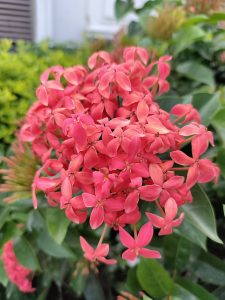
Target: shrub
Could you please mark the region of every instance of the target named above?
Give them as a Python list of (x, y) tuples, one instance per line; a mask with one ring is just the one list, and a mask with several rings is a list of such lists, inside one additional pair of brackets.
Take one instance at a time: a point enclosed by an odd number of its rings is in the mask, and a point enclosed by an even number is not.
[(84, 62), (89, 52), (88, 48), (84, 48), (77, 50), (62, 48), (50, 48), (47, 42), (43, 43), (38, 46), (20, 41), (14, 46), (10, 40), (4, 40), (0, 42), (0, 128), (1, 126), (0, 137), (1, 146), (8, 144), (14, 139), (14, 134), (19, 124), (21, 119), (35, 98), (35, 91), (39, 81), (40, 74), (47, 68), (53, 65), (60, 65), (65, 66), (80, 64)]

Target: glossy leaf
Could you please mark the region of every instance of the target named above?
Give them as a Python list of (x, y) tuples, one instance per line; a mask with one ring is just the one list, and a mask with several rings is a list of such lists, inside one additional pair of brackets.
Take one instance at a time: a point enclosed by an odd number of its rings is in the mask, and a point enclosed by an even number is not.
[(29, 269), (34, 270), (40, 270), (40, 266), (38, 260), (38, 259), (34, 250), (30, 243), (23, 237), (19, 237), (21, 238), (17, 238), (14, 243), (14, 251), (17, 258), (22, 265)]
[(128, 270), (127, 279), (127, 285), (131, 292), (136, 293), (136, 292), (141, 290), (141, 287), (137, 277), (137, 268), (135, 267), (136, 268), (131, 268)]
[(185, 218), (187, 218), (194, 227), (212, 240), (218, 243), (222, 243), (221, 239), (219, 238), (217, 234), (216, 223), (214, 212), (210, 202), (207, 195), (199, 185), (196, 185), (196, 186), (192, 188), (193, 202), (190, 204), (185, 204), (182, 208), (185, 213)]
[(58, 244), (61, 244), (63, 241), (67, 232), (68, 227), (70, 223), (70, 219), (66, 218), (64, 211), (60, 210), (58, 207), (56, 208), (49, 207), (51, 208), (47, 208), (46, 215), (46, 221), (49, 234)]
[(74, 260), (75, 256), (74, 253), (68, 248), (65, 246), (57, 244), (48, 234), (48, 233), (44, 231), (38, 236), (37, 243), (38, 245), (41, 250), (45, 253), (51, 256), (59, 258), (73, 258)]
[(180, 226), (173, 231), (175, 232), (186, 239), (200, 247), (205, 250), (206, 250), (206, 240), (207, 238), (205, 234), (204, 234), (198, 229), (186, 218), (184, 218), (184, 220)]
[(201, 281), (217, 285), (224, 285), (225, 279), (225, 265), (224, 261), (209, 253), (205, 252), (202, 251), (197, 260), (193, 261), (193, 262), (190, 266), (190, 272), (196, 277), (200, 279), (201, 279)]
[(218, 151), (217, 158), (217, 162), (220, 168), (221, 173), (224, 178), (225, 178), (225, 149), (221, 147)]
[(0, 260), (0, 282), (5, 288), (8, 282), (8, 278), (5, 271), (2, 260)]
[(126, 14), (134, 9), (133, 2), (132, 0), (125, 0), (127, 1), (120, 0), (116, 0), (115, 5), (115, 14), (117, 19), (120, 19), (126, 15)]
[(178, 284), (177, 285), (176, 283), (175, 288), (172, 299), (175, 300), (200, 300), (197, 297), (184, 288)]
[(197, 82), (208, 85), (213, 88), (215, 84), (214, 80), (214, 76), (212, 70), (204, 65), (194, 61), (188, 61), (177, 66), (176, 71), (177, 69), (177, 72), (188, 78), (196, 81)]
[(212, 123), (219, 127), (220, 128), (224, 128), (225, 126), (225, 108), (222, 108), (220, 109), (213, 115), (211, 119)]
[(88, 300), (102, 300), (106, 299), (101, 285), (98, 277), (91, 273), (87, 280), (86, 285), (85, 292), (84, 290), (85, 299)]
[(207, 125), (210, 123), (210, 119), (213, 113), (218, 109), (219, 105), (219, 101), (220, 93), (210, 94), (204, 93), (200, 93), (198, 94), (194, 94), (193, 97), (192, 103), (194, 107), (198, 110), (202, 118), (202, 123), (206, 125)]
[(175, 235), (166, 236), (164, 241), (164, 245), (163, 249), (164, 249), (165, 264), (166, 268), (174, 272), (178, 271), (179, 272), (183, 270), (186, 266), (188, 262), (189, 258), (191, 254), (192, 244), (186, 239), (180, 236), (178, 236), (174, 234)]
[(171, 295), (174, 285), (173, 281), (167, 272), (159, 262), (155, 260), (151, 259), (142, 259), (140, 263), (137, 268), (137, 277), (141, 286), (150, 296), (158, 298), (166, 296)]
[(202, 300), (206, 300), (204, 299), (211, 300), (217, 300), (217, 299), (213, 294), (209, 293), (206, 289), (194, 282), (189, 279), (185, 278), (180, 278), (176, 280), (177, 283), (184, 288), (189, 291), (189, 292), (197, 297), (197, 299)]
[(196, 26), (191, 26), (189, 27), (184, 27), (179, 30), (174, 36), (173, 42), (174, 44), (174, 54), (177, 55), (182, 51), (189, 47), (190, 46), (196, 41), (202, 39), (205, 35), (205, 33), (200, 27)]

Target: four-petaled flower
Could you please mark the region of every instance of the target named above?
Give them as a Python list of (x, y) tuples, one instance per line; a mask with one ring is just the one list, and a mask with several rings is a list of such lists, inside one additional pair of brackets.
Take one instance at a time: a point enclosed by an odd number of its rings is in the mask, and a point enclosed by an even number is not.
[(121, 227), (119, 228), (119, 232), (120, 240), (123, 245), (128, 248), (128, 249), (123, 252), (122, 257), (127, 260), (134, 260), (136, 257), (141, 256), (148, 258), (160, 258), (161, 256), (159, 252), (154, 250), (151, 250), (144, 247), (149, 244), (152, 239), (153, 235), (153, 227), (151, 223), (147, 221), (147, 223), (143, 225), (139, 231), (139, 232), (136, 237), (133, 238), (128, 232)]
[(105, 243), (103, 244), (98, 245), (96, 249), (94, 249), (81, 235), (80, 240), (81, 247), (84, 252), (84, 257), (88, 260), (92, 262), (96, 262), (97, 261), (102, 262), (109, 265), (116, 264), (116, 260), (114, 259), (107, 259), (106, 256), (108, 255), (109, 251), (109, 245)]
[(166, 202), (164, 207), (165, 209), (165, 216), (163, 217), (147, 212), (146, 213), (147, 216), (152, 223), (155, 227), (160, 228), (159, 235), (168, 235), (172, 233), (173, 226), (174, 227), (178, 227), (182, 222), (184, 217), (184, 213), (182, 212), (179, 217), (180, 218), (174, 219), (177, 214), (178, 208), (176, 202), (173, 198), (169, 198)]

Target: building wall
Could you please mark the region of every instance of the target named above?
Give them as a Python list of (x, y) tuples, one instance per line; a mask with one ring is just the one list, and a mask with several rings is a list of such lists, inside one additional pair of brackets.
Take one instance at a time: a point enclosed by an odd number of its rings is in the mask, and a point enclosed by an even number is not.
[[(70, 41), (81, 42), (85, 36), (94, 36), (111, 38), (128, 19), (133, 18), (130, 16), (121, 22), (116, 21), (114, 14), (114, 4), (115, 0), (34, 0), (34, 15), (35, 41), (38, 42), (44, 39), (49, 39), (54, 42), (60, 43)], [(139, 6), (143, 4), (146, 0), (135, 0), (136, 5)]]

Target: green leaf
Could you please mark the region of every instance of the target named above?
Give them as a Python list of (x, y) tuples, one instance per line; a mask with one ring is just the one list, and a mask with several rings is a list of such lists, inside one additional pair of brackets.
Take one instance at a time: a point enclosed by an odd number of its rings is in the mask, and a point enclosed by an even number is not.
[(143, 295), (143, 299), (141, 300), (153, 300), (153, 299), (145, 295)]
[(219, 109), (212, 117), (211, 120), (213, 124), (214, 126), (214, 124), (220, 128), (224, 128), (225, 126), (225, 108), (223, 108)]
[(9, 207), (5, 207), (1, 212), (0, 217), (0, 229), (3, 227), (8, 218), (10, 211)]
[(57, 244), (49, 235), (46, 231), (44, 231), (38, 236), (37, 243), (38, 245), (41, 250), (45, 253), (54, 257), (61, 258), (70, 258), (74, 259), (75, 257), (74, 253), (68, 248), (62, 245)]
[(154, 7), (155, 6), (160, 4), (163, 0), (150, 0), (146, 2), (145, 2), (143, 6), (140, 8), (135, 9), (135, 11), (137, 14), (142, 13), (146, 11), (147, 11), (149, 15), (149, 10), (153, 9)]
[(177, 283), (184, 288), (197, 297), (197, 299), (202, 300), (218, 300), (213, 294), (209, 293), (206, 289), (190, 280), (186, 278), (179, 278), (175, 280), (177, 281)]
[(198, 298), (187, 290), (185, 289), (181, 286), (177, 284), (174, 286), (176, 287), (174, 291), (172, 299), (175, 300), (199, 300)]
[(5, 287), (6, 287), (8, 282), (8, 278), (5, 271), (3, 264), (3, 262), (4, 261), (0, 260), (0, 283)]
[(210, 119), (213, 114), (218, 109), (219, 105), (220, 92), (219, 94), (218, 92), (214, 94), (210, 94), (204, 93), (194, 94), (193, 97), (192, 103), (194, 107), (198, 110), (202, 118), (202, 123), (206, 125), (208, 125), (210, 121)]
[(83, 275), (81, 271), (77, 273), (75, 277), (74, 275), (71, 281), (71, 285), (73, 289), (78, 296), (81, 296), (83, 293), (85, 289), (87, 278), (87, 276)]
[(185, 218), (187, 218), (197, 230), (200, 230), (201, 232), (212, 240), (218, 243), (223, 243), (217, 234), (216, 223), (214, 212), (210, 202), (207, 195), (199, 185), (197, 185), (192, 188), (193, 202), (190, 204), (185, 204), (182, 209), (185, 213)]
[(175, 235), (166, 236), (164, 240), (164, 245), (163, 247), (164, 251), (165, 263), (165, 267), (173, 272), (176, 271), (180, 272), (181, 271), (185, 268), (188, 262), (189, 258), (191, 254), (192, 244), (186, 239), (180, 236), (178, 236), (174, 234)]
[(116, 0), (115, 5), (115, 14), (117, 19), (121, 19), (124, 16), (129, 12), (134, 10), (134, 5), (132, 0)]
[(49, 234), (58, 244), (61, 244), (63, 241), (67, 232), (68, 227), (71, 222), (70, 221), (68, 218), (66, 218), (64, 211), (57, 209), (59, 208), (54, 208), (50, 207), (52, 208), (47, 208), (46, 213), (46, 221)]
[(213, 291), (214, 295), (218, 298), (216, 299), (225, 299), (225, 285), (223, 286), (222, 286)]
[(204, 65), (196, 61), (191, 61), (180, 64), (176, 67), (177, 72), (188, 78), (196, 81), (210, 86), (210, 87), (214, 87), (215, 84), (214, 79), (214, 75), (212, 70)]
[(206, 235), (204, 234), (198, 229), (186, 218), (184, 218), (184, 220), (180, 226), (173, 231), (185, 238), (191, 242), (197, 245), (203, 249), (206, 250)]
[(204, 23), (207, 19), (208, 21), (209, 17), (205, 15), (196, 15), (192, 16), (188, 18), (187, 19), (182, 25), (182, 27), (184, 27), (197, 24), (202, 23)]
[(87, 300), (103, 300), (107, 299), (105, 298), (103, 290), (98, 277), (93, 274), (91, 274), (88, 278), (86, 283), (86, 287), (84, 292), (85, 298)]
[(224, 21), (225, 19), (225, 13), (223, 12), (217, 12), (215, 13), (210, 15), (210, 16), (207, 21), (207, 23), (216, 23), (220, 21)]
[(136, 292), (141, 290), (141, 287), (137, 278), (137, 268), (130, 268), (128, 271), (127, 278), (127, 282), (126, 280), (127, 285), (131, 292), (136, 293)]
[(219, 285), (223, 286), (225, 281), (225, 262), (208, 252), (206, 252), (202, 251), (198, 257), (189, 267), (189, 272), (198, 278), (205, 282), (212, 284)]
[(137, 269), (137, 277), (141, 286), (150, 296), (158, 298), (166, 296), (171, 295), (174, 285), (173, 281), (167, 272), (160, 263), (155, 260), (151, 259), (142, 259)]
[(217, 156), (217, 162), (220, 168), (222, 176), (225, 178), (225, 149), (221, 147), (222, 148), (219, 148)]
[(15, 255), (22, 265), (29, 269), (34, 270), (40, 270), (40, 266), (35, 252), (30, 243), (23, 237), (20, 237), (16, 239), (14, 243), (14, 247)]
[(202, 29), (197, 26), (192, 26), (188, 27), (184, 27), (182, 28), (175, 34), (173, 39), (172, 42), (174, 45), (174, 55), (178, 55), (180, 52), (184, 50), (190, 46), (196, 41), (204, 38), (205, 34), (205, 33)]

